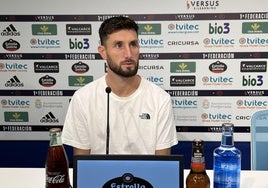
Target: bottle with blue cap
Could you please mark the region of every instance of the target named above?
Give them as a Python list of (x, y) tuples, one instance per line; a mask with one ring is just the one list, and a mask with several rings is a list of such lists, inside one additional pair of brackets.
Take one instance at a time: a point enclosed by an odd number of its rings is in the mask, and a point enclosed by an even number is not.
[(234, 125), (231, 123), (223, 123), (222, 126), (222, 136), (221, 145), (217, 148), (214, 151), (213, 155), (214, 161), (213, 160), (214, 180), (214, 188), (240, 188), (240, 184), (241, 162), (241, 151), (234, 146), (234, 135), (233, 137), (234, 129)]

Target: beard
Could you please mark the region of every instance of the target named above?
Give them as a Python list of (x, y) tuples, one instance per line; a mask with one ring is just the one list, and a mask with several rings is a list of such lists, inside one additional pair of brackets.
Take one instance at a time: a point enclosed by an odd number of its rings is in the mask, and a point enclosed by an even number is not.
[[(118, 66), (108, 55), (107, 60), (108, 67), (111, 68), (109, 69), (118, 75), (124, 77), (131, 77), (136, 75), (138, 70), (139, 62), (137, 59), (137, 63), (135, 60), (131, 59), (124, 61), (120, 62), (120, 63)], [(130, 62), (134, 64), (135, 65), (134, 69), (130, 69), (124, 70), (121, 68), (122, 63), (123, 64), (127, 62)]]

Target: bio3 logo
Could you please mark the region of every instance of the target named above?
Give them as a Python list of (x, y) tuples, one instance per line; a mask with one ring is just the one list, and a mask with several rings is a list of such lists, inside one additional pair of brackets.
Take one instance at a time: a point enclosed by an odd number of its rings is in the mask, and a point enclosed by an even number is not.
[(251, 77), (251, 75), (246, 76), (244, 75), (243, 74), (242, 81), (242, 86), (262, 86), (263, 84), (263, 77), (262, 75), (258, 75), (255, 77)]
[(209, 34), (228, 34), (230, 31), (230, 23), (223, 23), (223, 25), (218, 25), (216, 22), (214, 25), (210, 23), (209, 24)]
[(81, 39), (84, 41), (79, 41), (76, 37), (74, 40), (70, 39), (69, 40), (69, 48), (72, 49), (87, 49), (91, 46), (89, 44), (89, 40), (90, 39), (86, 38)]

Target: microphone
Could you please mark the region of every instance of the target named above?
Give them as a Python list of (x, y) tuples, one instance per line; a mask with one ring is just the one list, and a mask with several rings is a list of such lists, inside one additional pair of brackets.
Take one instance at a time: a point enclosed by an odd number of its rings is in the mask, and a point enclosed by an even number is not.
[(108, 156), (109, 152), (109, 141), (110, 133), (109, 118), (109, 94), (111, 93), (111, 89), (110, 87), (106, 87), (105, 92), (106, 90), (107, 96), (107, 126), (106, 135), (107, 133), (106, 142), (106, 153)]

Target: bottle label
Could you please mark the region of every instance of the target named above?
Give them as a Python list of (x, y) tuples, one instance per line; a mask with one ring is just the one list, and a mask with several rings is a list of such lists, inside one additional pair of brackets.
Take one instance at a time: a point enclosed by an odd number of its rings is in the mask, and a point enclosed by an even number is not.
[(59, 175), (51, 176), (46, 175), (46, 182), (49, 184), (60, 184), (65, 182), (65, 174), (57, 174)]
[(191, 162), (194, 163), (204, 163), (205, 161), (205, 157), (204, 159), (203, 153), (198, 150), (197, 150), (193, 152), (193, 157), (192, 155)]
[(214, 188), (222, 188), (220, 187), (229, 188), (239, 188), (240, 182), (240, 169), (241, 167), (239, 162), (235, 163), (225, 162), (221, 161), (216, 158), (216, 162), (214, 168)]

